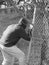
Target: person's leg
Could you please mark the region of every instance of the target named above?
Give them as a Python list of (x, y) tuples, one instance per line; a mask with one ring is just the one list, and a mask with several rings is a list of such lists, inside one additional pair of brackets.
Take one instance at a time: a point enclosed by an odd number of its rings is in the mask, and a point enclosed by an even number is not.
[(25, 55), (22, 51), (18, 49), (18, 50), (22, 52), (18, 53), (18, 56), (16, 56), (19, 60), (19, 65), (26, 65), (26, 61), (25, 63), (26, 59), (25, 61)]
[(3, 59), (2, 65), (13, 65), (14, 63), (14, 57), (13, 56), (9, 54), (4, 51), (2, 51)]
[(15, 46), (12, 47), (8, 48), (10, 47), (6, 48), (5, 46), (4, 50), (10, 54), (16, 57), (19, 61), (19, 65), (26, 65), (25, 59), (25, 55), (20, 49)]

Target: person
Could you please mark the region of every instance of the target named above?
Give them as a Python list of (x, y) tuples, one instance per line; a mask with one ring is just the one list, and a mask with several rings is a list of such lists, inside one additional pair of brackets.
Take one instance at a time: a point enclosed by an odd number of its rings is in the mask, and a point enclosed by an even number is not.
[[(31, 28), (29, 26), (31, 25), (27, 22), (29, 21), (25, 18), (22, 18), (20, 19), (18, 24), (13, 24), (8, 26), (5, 31), (4, 31), (0, 40), (0, 46), (3, 57), (3, 60), (2, 65), (13, 65), (14, 63), (14, 59), (17, 58), (19, 62), (19, 65), (26, 65), (25, 58), (25, 53), (19, 49), (16, 45), (21, 38), (22, 38), (27, 41), (30, 41), (31, 37), (32, 37)], [(28, 32), (29, 28), (30, 28), (30, 32)]]

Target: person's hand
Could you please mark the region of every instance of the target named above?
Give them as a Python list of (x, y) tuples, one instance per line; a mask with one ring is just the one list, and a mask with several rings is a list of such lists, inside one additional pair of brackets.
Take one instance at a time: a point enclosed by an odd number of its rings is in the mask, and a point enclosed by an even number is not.
[(32, 36), (32, 32), (33, 26), (29, 25), (31, 26), (29, 27), (28, 32), (31, 39)]
[(33, 25), (30, 24), (30, 25), (29, 29), (33, 29)]

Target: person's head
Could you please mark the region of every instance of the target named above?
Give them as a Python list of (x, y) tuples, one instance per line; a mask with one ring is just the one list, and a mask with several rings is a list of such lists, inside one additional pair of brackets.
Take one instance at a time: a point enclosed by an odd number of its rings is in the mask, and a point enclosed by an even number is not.
[(30, 25), (27, 19), (25, 18), (21, 18), (19, 23), (21, 27), (22, 26), (25, 30), (27, 26), (28, 27)]

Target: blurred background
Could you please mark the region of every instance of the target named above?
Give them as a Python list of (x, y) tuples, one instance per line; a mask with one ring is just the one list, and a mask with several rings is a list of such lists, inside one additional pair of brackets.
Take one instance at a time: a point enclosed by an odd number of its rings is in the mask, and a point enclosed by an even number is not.
[[(34, 14), (33, 15), (34, 11), (35, 6), (36, 7), (36, 11), (34, 25), (34, 29), (33, 33), (32, 42), (30, 43), (32, 43), (30, 52), (29, 61), (29, 65), (41, 65), (39, 64), (43, 65), (41, 63), (42, 59), (41, 61), (41, 55), (42, 57), (45, 56), (45, 58), (43, 60), (43, 64), (45, 64), (49, 65), (49, 0), (0, 0), (0, 37), (1, 37), (4, 30), (6, 29), (8, 25), (10, 25), (14, 23), (14, 24), (17, 23), (19, 22), (17, 21), (19, 21), (21, 17), (25, 17), (29, 20), (31, 21), (29, 22), (32, 22)], [(16, 45), (22, 50), (22, 52), (23, 50), (26, 55), (26, 57), (27, 57), (29, 46), (29, 42), (28, 42), (24, 40), (20, 40), (18, 44)], [(1, 64), (3, 60), (2, 54), (0, 50), (0, 65), (1, 65)], [(16, 58), (15, 61), (14, 65), (18, 65), (17, 60)], [(20, 44), (21, 42), (21, 46)], [(43, 55), (42, 53), (43, 51)]]

